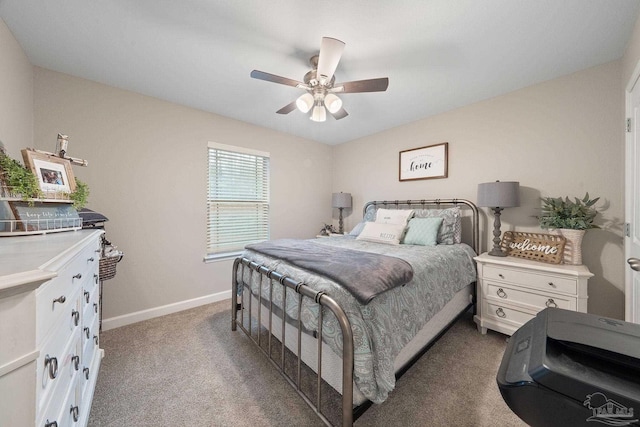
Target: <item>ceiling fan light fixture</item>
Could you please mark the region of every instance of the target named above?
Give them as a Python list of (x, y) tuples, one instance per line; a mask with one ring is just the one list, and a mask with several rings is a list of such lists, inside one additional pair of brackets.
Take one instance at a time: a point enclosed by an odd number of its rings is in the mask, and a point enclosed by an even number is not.
[(316, 104), (313, 109), (312, 114), (309, 119), (316, 122), (322, 122), (326, 121), (326, 111), (323, 105), (319, 104)]
[(302, 95), (296, 100), (296, 105), (299, 110), (304, 113), (306, 113), (310, 111), (314, 104), (314, 98), (310, 93), (306, 93)]
[(325, 98), (324, 103), (328, 111), (333, 114), (337, 113), (342, 107), (342, 102), (340, 98), (335, 95), (331, 93), (328, 93)]

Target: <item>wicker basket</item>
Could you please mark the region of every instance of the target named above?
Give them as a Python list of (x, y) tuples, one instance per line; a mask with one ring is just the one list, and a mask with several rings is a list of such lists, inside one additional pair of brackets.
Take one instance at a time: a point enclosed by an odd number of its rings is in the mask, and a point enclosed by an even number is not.
[(105, 256), (99, 259), (99, 277), (101, 281), (112, 279), (116, 274), (116, 269), (117, 263), (121, 261), (123, 254), (118, 252), (118, 254), (109, 256)]

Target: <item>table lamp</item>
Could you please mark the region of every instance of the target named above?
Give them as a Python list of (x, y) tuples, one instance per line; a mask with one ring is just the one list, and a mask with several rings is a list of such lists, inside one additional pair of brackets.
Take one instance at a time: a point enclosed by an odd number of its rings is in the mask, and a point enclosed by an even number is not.
[(519, 182), (507, 182), (495, 181), (497, 182), (482, 183), (478, 185), (477, 202), (478, 206), (483, 207), (490, 207), (494, 212), (495, 217), (494, 222), (493, 240), (494, 246), (488, 253), (489, 255), (505, 257), (506, 253), (500, 248), (501, 223), (500, 218), (501, 212), (504, 208), (520, 206)]
[(344, 231), (343, 224), (343, 209), (352, 207), (352, 198), (350, 193), (345, 193), (342, 192), (338, 193), (332, 193), (332, 206), (339, 209), (339, 232), (341, 235)]

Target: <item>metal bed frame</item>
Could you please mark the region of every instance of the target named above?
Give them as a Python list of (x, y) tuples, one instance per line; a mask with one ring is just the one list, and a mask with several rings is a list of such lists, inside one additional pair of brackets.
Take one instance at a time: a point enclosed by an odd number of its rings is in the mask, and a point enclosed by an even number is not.
[[(273, 365), (326, 425), (333, 425), (321, 411), (322, 393), (322, 335), (323, 309), (318, 310), (317, 340), (316, 393), (315, 403), (301, 389), (302, 351), (301, 341), (303, 330), (301, 316), (303, 298), (309, 298), (321, 307), (326, 307), (336, 318), (341, 329), (343, 340), (342, 371), (342, 426), (349, 427), (372, 403), (367, 401), (354, 409), (353, 404), (353, 382), (354, 350), (353, 335), (349, 319), (337, 302), (324, 292), (318, 292), (299, 281), (263, 266), (245, 257), (237, 257), (233, 264), (231, 327), (232, 331), (236, 331), (238, 326), (258, 347)], [(405, 206), (410, 207), (434, 208), (464, 205), (471, 210), (472, 230), (472, 246), (475, 252), (479, 254), (479, 226), (478, 209), (474, 203), (463, 199), (434, 199), (430, 200), (377, 201), (369, 202), (363, 207), (363, 218), (371, 206), (384, 208)], [(294, 292), (298, 298), (297, 331), (296, 378), (291, 377), (286, 371), (285, 366), (286, 338), (285, 327), (287, 292)], [(272, 339), (277, 340), (272, 330), (274, 309), (272, 298), (274, 286), (282, 286), (284, 307), (279, 309), (282, 314), (279, 365), (272, 355)], [(429, 342), (406, 366), (402, 367), (396, 377), (398, 378), (405, 372), (442, 336), (455, 321), (454, 320)], [(257, 274), (260, 281), (258, 295), (252, 295), (250, 285), (237, 279), (245, 277), (245, 268), (250, 275)], [(262, 324), (262, 305), (268, 306), (268, 328), (267, 349), (263, 348), (261, 328)], [(254, 337), (252, 323), (252, 299), (257, 297), (257, 332)], [(262, 280), (265, 276), (269, 281), (269, 295), (267, 300), (262, 290)], [(248, 306), (245, 310), (244, 296), (238, 303), (238, 290), (241, 285), (243, 294), (248, 293)], [(476, 303), (475, 288), (473, 301), (455, 320)], [(245, 311), (248, 311), (249, 328), (245, 328)], [(238, 311), (241, 317), (238, 321)]]

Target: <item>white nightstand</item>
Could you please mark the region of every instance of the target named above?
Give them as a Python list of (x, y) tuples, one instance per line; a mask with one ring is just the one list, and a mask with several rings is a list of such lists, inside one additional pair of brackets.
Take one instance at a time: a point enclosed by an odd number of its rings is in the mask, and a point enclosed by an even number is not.
[(478, 277), (477, 290), (477, 313), (474, 318), (480, 332), (485, 334), (488, 328), (511, 336), (517, 329), (546, 307), (556, 307), (586, 313), (588, 296), (587, 285), (588, 279), (594, 275), (583, 265), (556, 265), (510, 257), (495, 257), (485, 253), (474, 258), (477, 262)]

